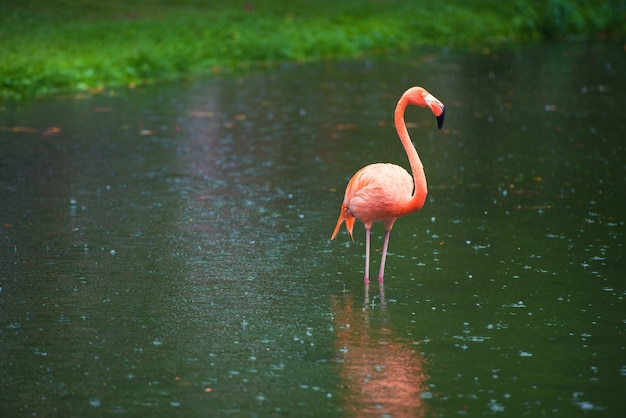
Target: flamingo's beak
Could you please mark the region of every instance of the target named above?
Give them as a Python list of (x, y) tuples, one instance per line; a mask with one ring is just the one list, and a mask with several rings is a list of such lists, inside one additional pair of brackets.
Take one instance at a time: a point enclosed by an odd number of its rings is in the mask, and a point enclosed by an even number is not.
[(443, 125), (445, 113), (445, 106), (437, 99), (429, 93), (425, 92), (424, 99), (426, 106), (430, 107), (431, 110), (436, 117), (438, 122), (438, 128), (441, 129)]
[(441, 129), (443, 125), (444, 121), (445, 111), (445, 107), (442, 106), (442, 110), (440, 115), (436, 116), (436, 117), (438, 124), (438, 128)]

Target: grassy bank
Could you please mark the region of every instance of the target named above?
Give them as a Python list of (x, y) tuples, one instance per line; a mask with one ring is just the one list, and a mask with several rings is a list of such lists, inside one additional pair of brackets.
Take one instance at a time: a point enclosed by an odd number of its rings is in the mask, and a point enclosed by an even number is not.
[(596, 36), (600, 34), (623, 34), (626, 27), (626, 0), (473, 0), (424, 1), (420, 0), (303, 0), (297, 1), (263, 0), (180, 0), (175, 2), (167, 0), (3, 0), (0, 5), (0, 96), (19, 98), (64, 91), (95, 91), (118, 86), (130, 86), (155, 80), (194, 76), (286, 61), (299, 61), (358, 56), (368, 52), (399, 49), (422, 45), (470, 46), (474, 47), (508, 41), (530, 41), (573, 36)]

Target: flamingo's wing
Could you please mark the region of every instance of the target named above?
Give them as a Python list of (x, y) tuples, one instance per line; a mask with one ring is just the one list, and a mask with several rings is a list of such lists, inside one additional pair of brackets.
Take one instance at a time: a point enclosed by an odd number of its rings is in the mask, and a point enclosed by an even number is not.
[(349, 234), (354, 242), (353, 231), (353, 227), (356, 219), (345, 205), (346, 204), (342, 204), (341, 212), (337, 222), (336, 226), (332, 235), (331, 240), (335, 238), (341, 226), (344, 221), (346, 222), (346, 228)]

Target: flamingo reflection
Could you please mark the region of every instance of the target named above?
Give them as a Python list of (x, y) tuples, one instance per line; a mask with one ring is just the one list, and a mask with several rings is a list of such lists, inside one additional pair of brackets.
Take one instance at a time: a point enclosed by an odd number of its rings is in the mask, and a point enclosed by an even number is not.
[(427, 381), (428, 377), (424, 367), (424, 360), (420, 352), (419, 346), (394, 336), (394, 332), (387, 324), (387, 315), (383, 284), (380, 283), (378, 300), (369, 297), (369, 285), (365, 286), (365, 295), (362, 306), (358, 306), (351, 294), (331, 297), (331, 304), (334, 314), (334, 328), (336, 336), (337, 365), (343, 391), (341, 395), (345, 410), (349, 415), (361, 417), (365, 416), (424, 417), (426, 406), (422, 395), (428, 391)]

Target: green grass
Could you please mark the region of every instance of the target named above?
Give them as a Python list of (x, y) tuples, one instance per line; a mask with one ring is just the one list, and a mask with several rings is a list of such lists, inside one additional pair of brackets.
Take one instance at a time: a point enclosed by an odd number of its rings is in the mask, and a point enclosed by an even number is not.
[(0, 96), (7, 98), (29, 97), (59, 92), (92, 91), (139, 84), (158, 80), (206, 75), (219, 71), (230, 71), (287, 61), (305, 61), (344, 57), (355, 57), (374, 52), (403, 49), (423, 45), (435, 45), (457, 47), (478, 47), (513, 41), (533, 41), (574, 36), (623, 35), (626, 24), (626, 0), (511, 0), (451, 0), (441, 1), (401, 0), (305, 0), (297, 1), (251, 0), (247, 1), (167, 0), (3, 0), (0, 5)]

